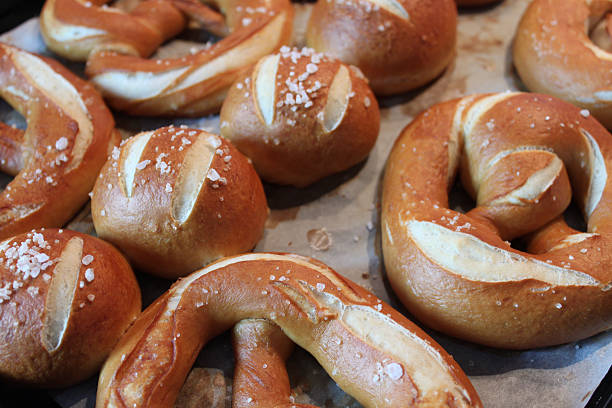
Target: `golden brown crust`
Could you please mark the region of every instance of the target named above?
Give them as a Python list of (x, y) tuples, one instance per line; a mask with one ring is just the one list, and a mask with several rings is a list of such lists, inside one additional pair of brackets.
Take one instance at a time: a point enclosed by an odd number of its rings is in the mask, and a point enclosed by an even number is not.
[(92, 198), (92, 215), (97, 234), (120, 248), (134, 264), (145, 271), (169, 278), (183, 276), (220, 257), (251, 250), (262, 235), (267, 213), (267, 206), (262, 184), (249, 161), (227, 141), (217, 136), (197, 129), (171, 127), (145, 132), (126, 140), (121, 149), (114, 150), (95, 185)]
[(342, 277), (318, 261), (294, 255), (260, 254), (242, 255), (221, 260), (179, 281), (145, 311), (115, 349), (101, 373), (96, 404), (101, 407), (120, 406), (171, 406), (199, 350), (209, 339), (246, 318), (265, 318), (277, 324), (293, 341), (313, 354), (339, 385), (366, 407), (420, 406), (482, 406), (466, 376), (448, 354), (421, 330), (403, 316), (362, 288)]
[[(218, 21), (218, 13), (203, 9), (203, 5), (191, 0), (151, 0), (142, 2), (128, 14), (112, 8), (105, 9), (84, 0), (47, 0), (41, 16), (41, 30), (48, 45), (55, 51), (71, 58), (87, 62), (86, 74), (114, 108), (133, 114), (155, 116), (196, 116), (218, 112), (223, 97), (234, 80), (261, 57), (278, 49), (290, 39), (292, 27), (293, 10), (288, 0), (220, 0), (210, 2), (225, 15), (225, 26)], [(184, 14), (220, 33), (225, 32), (229, 35), (211, 47), (181, 58), (149, 60), (145, 59), (161, 44), (184, 29), (187, 21)]]
[(252, 160), (259, 175), (267, 181), (303, 187), (331, 174), (345, 170), (365, 159), (375, 143), (379, 129), (380, 115), (377, 102), (365, 79), (357, 69), (306, 48), (301, 50), (282, 47), (280, 53), (265, 57), (253, 68), (240, 77), (230, 90), (221, 110), (221, 134)]
[(424, 85), (439, 75), (450, 62), (454, 55), (456, 37), (457, 13), (455, 2), (451, 0), (383, 0), (349, 1), (323, 0), (315, 4), (309, 23), (307, 35), (307, 45), (318, 51), (332, 55), (345, 63), (359, 67), (370, 81), (370, 85), (376, 94), (385, 95), (400, 93)]
[(97, 371), (120, 337), (141, 311), (140, 290), (129, 265), (117, 250), (107, 243), (90, 236), (66, 230), (44, 229), (30, 232), (5, 240), (0, 246), (0, 330), (2, 334), (0, 350), (0, 375), (4, 380), (39, 387), (65, 387), (85, 379)]
[(503, 0), (456, 0), (457, 5), (460, 7), (466, 7), (481, 6), (488, 5), (501, 2)]
[(17, 175), (0, 196), (0, 238), (6, 238), (39, 227), (59, 227), (66, 223), (84, 204), (111, 147), (119, 142), (113, 119), (100, 96), (91, 85), (80, 79), (56, 62), (0, 43), (0, 96), (24, 116), (28, 124), (26, 132), (13, 131), (1, 131), (0, 161), (2, 169)]
[(593, 43), (589, 37), (590, 24), (604, 18), (606, 13), (612, 10), (612, 3), (606, 0), (570, 0), (561, 2), (553, 0), (535, 0), (529, 5), (518, 26), (513, 48), (513, 62), (522, 80), (531, 91), (549, 94), (589, 110), (605, 127), (612, 128), (612, 54)]
[[(578, 108), (548, 96), (506, 93), (473, 96), (436, 105), (415, 119), (398, 138), (388, 160), (383, 189), (382, 225), (384, 260), (391, 285), (402, 301), (421, 321), (443, 332), (475, 342), (497, 347), (519, 349), (547, 346), (582, 339), (612, 327), (610, 311), (612, 307), (612, 260), (607, 252), (610, 239), (610, 202), (612, 190), (608, 176), (612, 155), (611, 135), (591, 116)], [(477, 201), (477, 208), (465, 214), (448, 209), (448, 189), (459, 167), (463, 186)], [(569, 202), (568, 176), (572, 184), (575, 201), (579, 203), (588, 221), (587, 234), (571, 229), (559, 217)], [(528, 253), (515, 250), (504, 240), (537, 228)], [(520, 216), (520, 221), (514, 222), (512, 216)], [(500, 171), (494, 178), (493, 170)]]

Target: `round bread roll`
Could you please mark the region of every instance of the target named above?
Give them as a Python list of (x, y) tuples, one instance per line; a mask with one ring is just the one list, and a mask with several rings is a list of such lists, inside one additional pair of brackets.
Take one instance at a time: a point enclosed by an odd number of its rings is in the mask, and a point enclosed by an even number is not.
[(152, 131), (141, 133), (127, 140), (120, 149), (115, 149), (102, 171), (94, 187), (92, 199), (92, 217), (97, 234), (120, 248), (137, 267), (162, 277), (175, 278), (185, 275), (220, 257), (251, 250), (262, 235), (268, 210), (262, 184), (250, 162), (226, 140), (205, 131), (171, 126)]
[(239, 150), (252, 159), (257, 172), (266, 181), (303, 187), (331, 174), (345, 170), (365, 159), (374, 145), (379, 131), (380, 115), (377, 102), (365, 79), (359, 70), (307, 48), (300, 50), (283, 47), (280, 53), (265, 57), (259, 61), (255, 67), (245, 73), (231, 88), (221, 110), (221, 134), (234, 143)]
[[(591, 29), (603, 26), (599, 22), (606, 20), (606, 15), (612, 11), (612, 2), (608, 0), (535, 0), (529, 5), (518, 26), (513, 48), (513, 61), (518, 73), (528, 89), (532, 91), (549, 94), (589, 110), (607, 129), (612, 129), (612, 54), (609, 48), (610, 28), (601, 36), (601, 29)], [(597, 37), (605, 37), (601, 41)]]
[(417, 0), (399, 0), (329, 1), (320, 0), (315, 5), (308, 25), (306, 42), (308, 46), (338, 58), (345, 63), (358, 66), (370, 81), (370, 85), (376, 94), (385, 95), (401, 93), (424, 85), (438, 76), (450, 62), (454, 54), (456, 38), (457, 14), (455, 0), (432, 0), (425, 2)]
[(140, 313), (141, 301), (139, 286), (128, 263), (114, 247), (94, 237), (67, 230), (41, 229), (22, 234), (4, 241), (0, 245), (0, 375), (2, 380), (38, 387), (65, 387), (86, 379), (98, 370), (118, 340)]

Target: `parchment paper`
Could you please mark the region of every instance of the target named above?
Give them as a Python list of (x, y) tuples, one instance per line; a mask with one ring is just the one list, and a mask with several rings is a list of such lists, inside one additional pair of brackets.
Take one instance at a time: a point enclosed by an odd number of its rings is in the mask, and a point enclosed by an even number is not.
[[(272, 210), (262, 239), (255, 251), (288, 251), (317, 258), (367, 288), (399, 310), (409, 315), (390, 291), (382, 265), (379, 229), (380, 190), (385, 162), (393, 142), (401, 130), (418, 113), (435, 103), (472, 93), (524, 89), (512, 68), (510, 47), (516, 24), (530, 0), (506, 0), (500, 4), (487, 8), (460, 12), (458, 42), (456, 59), (441, 77), (427, 87), (398, 97), (381, 99), (381, 131), (376, 146), (367, 161), (339, 175), (330, 177), (305, 190), (266, 185), (266, 194)], [(571, 408), (584, 406), (612, 363), (612, 332), (607, 332), (580, 342), (538, 350), (519, 352), (497, 350), (461, 341), (427, 330), (455, 358), (471, 379), (486, 407), (542, 407)], [(303, 400), (327, 407), (359, 407), (357, 403), (341, 391), (309, 355), (302, 350), (297, 350), (288, 363), (293, 385)], [(135, 118), (116, 114), (117, 124), (125, 136), (171, 123), (183, 124), (218, 132), (218, 116), (185, 120)], [(232, 354), (227, 334), (210, 343), (197, 359), (196, 366), (220, 368), (229, 379), (232, 372)], [(63, 407), (89, 407), (95, 404), (96, 377), (77, 386), (51, 393)], [(33, 19), (0, 38), (34, 52), (49, 54), (40, 37), (37, 20)], [(169, 286), (169, 282), (139, 274), (145, 304), (149, 303)], [(87, 206), (68, 227), (90, 233), (94, 232)], [(6, 105), (1, 105), (0, 119), (23, 126), (23, 119)], [(76, 72), (82, 74), (83, 64), (66, 64)], [(169, 55), (176, 49), (171, 46), (160, 51), (159, 55)], [(188, 49), (188, 43), (182, 43), (178, 48)]]

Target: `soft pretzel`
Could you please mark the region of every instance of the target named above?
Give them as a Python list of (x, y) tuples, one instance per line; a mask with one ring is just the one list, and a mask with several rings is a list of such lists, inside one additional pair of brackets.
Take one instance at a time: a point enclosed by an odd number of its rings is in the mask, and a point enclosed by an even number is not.
[(15, 176), (0, 196), (0, 240), (38, 227), (59, 227), (66, 223), (84, 204), (110, 149), (119, 142), (119, 135), (115, 132), (113, 118), (97, 92), (88, 84), (80, 79), (56, 62), (0, 43), (0, 96), (25, 117), (28, 125), (25, 132), (5, 125), (0, 126), (0, 170)]
[[(609, 177), (612, 161), (612, 136), (588, 112), (551, 97), (524, 93), (502, 93), (489, 95), (476, 95), (436, 105), (419, 116), (401, 133), (388, 159), (383, 186), (382, 228), (384, 261), (391, 286), (411, 312), (427, 325), (460, 338), (496, 347), (520, 349), (553, 345), (582, 339), (612, 327), (612, 259), (609, 253), (612, 237), (610, 214), (612, 191)], [(477, 207), (465, 214), (448, 209), (448, 191), (459, 167), (464, 188), (475, 198)], [(588, 232), (576, 231), (565, 224), (562, 215), (571, 199), (572, 191), (588, 222)], [(526, 252), (516, 250), (506, 241), (535, 230)]]
[[(443, 406), (463, 407), (482, 406), (472, 386), (459, 367), (446, 352), (413, 323), (360, 287), (342, 277), (321, 263), (308, 258), (292, 255), (258, 253), (242, 255), (221, 260), (181, 280), (145, 310), (114, 350), (103, 368), (98, 385), (97, 406), (171, 407), (178, 392), (201, 347), (211, 338), (247, 318), (265, 318), (277, 324), (289, 338), (312, 354), (339, 385), (366, 407)], [(257, 400), (258, 395), (251, 395), (252, 401)]]
[(139, 287), (129, 265), (117, 250), (107, 243), (90, 236), (66, 230), (42, 229), (18, 235), (0, 243), (0, 361), (0, 377), (6, 381), (42, 387), (64, 387), (86, 379), (97, 371), (120, 337), (140, 312), (141, 303)]
[(457, 13), (455, 0), (433, 0), (426, 2), (414, 0), (348, 0), (342, 1), (320, 0), (314, 6), (307, 30), (307, 45), (318, 51), (332, 55), (345, 63), (359, 67), (370, 81), (370, 85), (376, 94), (385, 95), (400, 93), (424, 85), (438, 76), (450, 62), (454, 54), (456, 37)]
[(547, 93), (589, 110), (605, 127), (612, 128), (612, 53), (601, 48), (589, 38), (590, 30), (595, 23), (605, 18), (606, 13), (612, 11), (612, 1), (606, 0), (534, 0), (525, 12), (518, 27), (513, 48), (513, 58), (514, 64), (522, 80), (529, 89), (535, 92)]
[(41, 30), (49, 47), (62, 55), (79, 60), (87, 60), (86, 74), (114, 108), (141, 115), (199, 115), (218, 111), (227, 90), (241, 72), (247, 69), (261, 57), (275, 51), (290, 39), (291, 34), (293, 11), (288, 0), (225, 0), (211, 1), (226, 17), (226, 23), (204, 16), (205, 23), (219, 34), (230, 32), (228, 36), (208, 49), (176, 59), (145, 60), (161, 43), (175, 35), (185, 27), (187, 16), (202, 16), (201, 8), (196, 0), (150, 0), (142, 2), (128, 14), (113, 8), (98, 7), (106, 0), (89, 1), (83, 0), (47, 0), (41, 15)]
[(226, 140), (201, 130), (172, 126), (138, 134), (113, 151), (93, 189), (92, 202), (92, 218), (98, 236), (116, 245), (138, 267), (148, 272), (169, 278), (184, 276), (221, 257), (251, 250), (262, 235), (268, 210), (262, 184), (249, 161)]
[(377, 102), (360, 70), (306, 48), (300, 50), (282, 47), (280, 53), (264, 57), (250, 70), (239, 78), (231, 88), (221, 110), (221, 134), (233, 142), (239, 150), (252, 159), (257, 172), (267, 181), (303, 187), (331, 174), (345, 170), (365, 159), (372, 148), (378, 135), (380, 116)]

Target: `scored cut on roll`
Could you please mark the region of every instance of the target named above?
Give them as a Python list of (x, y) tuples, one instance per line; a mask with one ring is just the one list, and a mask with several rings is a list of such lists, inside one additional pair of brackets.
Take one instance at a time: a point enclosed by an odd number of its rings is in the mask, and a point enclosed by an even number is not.
[(0, 194), (0, 240), (38, 227), (60, 227), (70, 220), (85, 203), (97, 176), (111, 149), (119, 143), (119, 134), (115, 131), (113, 117), (94, 88), (55, 61), (0, 43), (0, 96), (25, 117), (28, 126), (25, 131), (0, 123), (0, 170), (15, 177)]
[[(394, 291), (412, 314), (425, 324), (442, 332), (474, 342), (500, 348), (521, 349), (550, 346), (582, 339), (612, 328), (612, 261), (608, 253), (612, 238), (610, 211), (612, 192), (609, 176), (612, 159), (612, 135), (587, 112), (550, 96), (524, 93), (502, 93), (471, 96), (435, 105), (417, 117), (398, 137), (388, 159), (383, 186), (382, 211), (382, 243), (386, 271)], [(458, 171), (465, 189), (476, 201), (476, 207), (465, 214), (449, 209), (448, 192)], [(569, 227), (562, 216), (573, 196), (583, 213), (588, 225), (584, 233)], [(521, 236), (527, 240), (527, 252), (513, 248), (509, 241)]]
[(426, 84), (441, 74), (454, 57), (457, 25), (457, 8), (454, 0), (432, 0), (425, 2), (413, 0), (328, 0), (320, 0), (315, 4), (308, 24), (306, 44), (319, 52), (323, 52), (360, 68), (368, 79), (373, 90), (378, 95), (391, 95), (411, 90)]
[(262, 58), (257, 64), (238, 79), (231, 88), (221, 110), (220, 121), (221, 134), (228, 139), (242, 152), (251, 159), (259, 175), (266, 181), (304, 187), (332, 174), (345, 170), (365, 159), (374, 145), (379, 131), (380, 115), (377, 102), (364, 77), (358, 69), (307, 48), (301, 50), (282, 47), (280, 53)]
[(97, 372), (120, 337), (140, 313), (141, 304), (140, 289), (130, 266), (120, 253), (109, 244), (91, 236), (67, 230), (41, 229), (15, 236), (0, 243), (0, 367), (0, 376), (4, 381), (38, 387), (67, 387), (85, 379)]
[(135, 135), (113, 151), (94, 187), (92, 199), (92, 216), (97, 235), (115, 245), (140, 269), (167, 278), (176, 278), (187, 274), (220, 257), (251, 250), (261, 237), (268, 211), (262, 184), (253, 167), (243, 155), (225, 139), (201, 130), (171, 126)]

